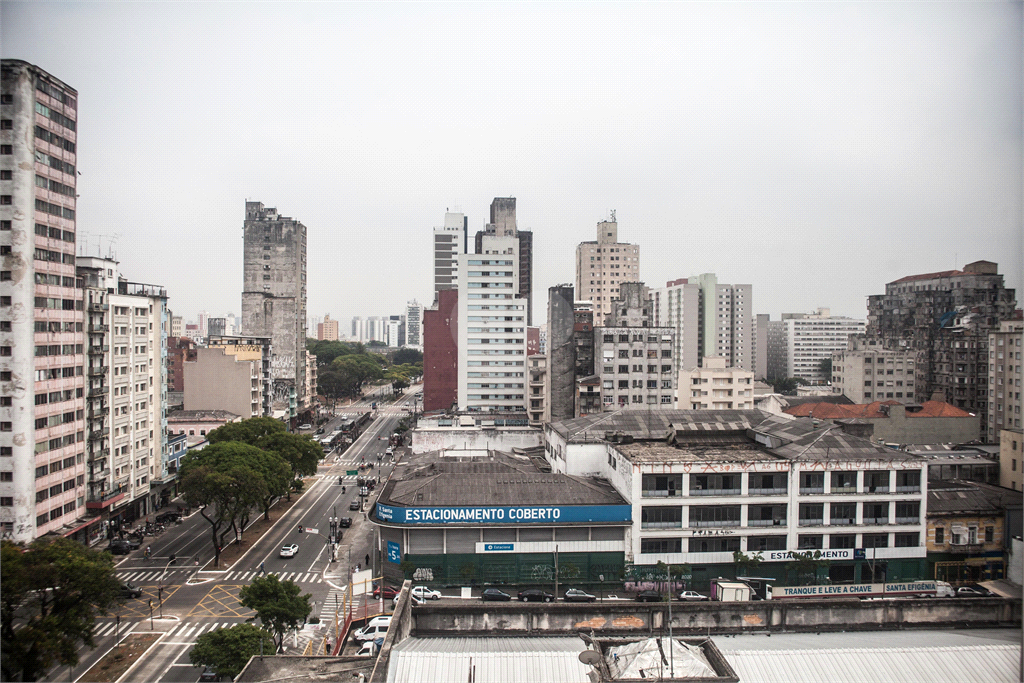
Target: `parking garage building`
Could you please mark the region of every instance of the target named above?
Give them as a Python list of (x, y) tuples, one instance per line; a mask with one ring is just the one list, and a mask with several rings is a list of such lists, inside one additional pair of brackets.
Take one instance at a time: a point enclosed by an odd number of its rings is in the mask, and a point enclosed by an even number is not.
[(460, 450), (459, 455), (445, 455), (443, 451), (419, 455), (412, 464), (398, 466), (382, 490), (369, 518), (377, 525), (377, 545), (383, 559), (384, 575), (390, 582), (408, 578), (438, 586), (506, 585), (511, 586), (552, 585), (557, 561), (559, 584), (597, 588), (603, 578), (610, 582), (621, 578), (632, 520), (632, 508), (605, 479), (551, 473), (543, 458), (532, 458), (527, 455), (480, 451), (474, 456)]

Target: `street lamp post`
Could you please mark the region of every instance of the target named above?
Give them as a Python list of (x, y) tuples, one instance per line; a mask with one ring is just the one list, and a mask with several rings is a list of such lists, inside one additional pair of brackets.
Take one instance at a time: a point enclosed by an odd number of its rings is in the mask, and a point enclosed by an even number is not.
[(158, 596), (160, 613), (161, 619), (163, 619), (162, 612), (162, 583), (166, 575), (169, 566), (176, 563), (176, 557), (173, 553), (169, 558), (169, 561), (158, 579)]

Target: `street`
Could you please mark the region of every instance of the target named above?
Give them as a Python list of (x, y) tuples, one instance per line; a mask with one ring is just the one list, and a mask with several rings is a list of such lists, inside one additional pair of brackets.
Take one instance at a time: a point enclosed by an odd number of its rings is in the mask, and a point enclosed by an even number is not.
[[(116, 576), (144, 591), (141, 598), (127, 600), (116, 615), (96, 621), (96, 649), (82, 648), (82, 660), (72, 673), (65, 666), (52, 670), (47, 680), (76, 680), (117, 642), (115, 635), (152, 630), (166, 634), (132, 671), (132, 680), (197, 681), (201, 669), (190, 664), (187, 655), (199, 634), (242, 623), (254, 614), (238, 604), (238, 590), (265, 572), (296, 583), (311, 597), (311, 618), (332, 619), (355, 566), (365, 570), (368, 557), (377, 575), (381, 558), (372, 549), (373, 529), (366, 516), (377, 489), (362, 503), (363, 511), (349, 511), (350, 502), (360, 500), (355, 472), (363, 462), (374, 467), (361, 473), (387, 479), (393, 467), (385, 453), (390, 437), (401, 418), (409, 415), (402, 406), (412, 406), (418, 387), (413, 385), (397, 403), (378, 403), (376, 416), (344, 454), (329, 453), (318, 467), (317, 480), (265, 535), (229, 568), (214, 569), (209, 525), (196, 510), (179, 525), (171, 525), (159, 537), (145, 539), (143, 546), (117, 563)], [(343, 420), (370, 409), (370, 403), (381, 399), (375, 396), (337, 410), (337, 415), (324, 425), (327, 434)], [(327, 540), (331, 518), (351, 517), (351, 528), (341, 528), (342, 536), (334, 563)], [(315, 633), (305, 628), (298, 636), (284, 640), (289, 653), (299, 654)], [(299, 549), (293, 557), (280, 558), (281, 546), (295, 543)], [(142, 555), (147, 545), (152, 546), (152, 558)], [(317, 531), (298, 533), (297, 526)], [(168, 567), (172, 554), (177, 562)]]

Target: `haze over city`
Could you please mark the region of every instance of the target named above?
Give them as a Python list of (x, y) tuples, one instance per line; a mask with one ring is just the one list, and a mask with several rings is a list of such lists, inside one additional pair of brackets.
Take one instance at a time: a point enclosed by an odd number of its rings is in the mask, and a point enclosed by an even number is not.
[(195, 3), (3, 2), (2, 56), (29, 61), (79, 89), (79, 253), (114, 253), (127, 277), (166, 285), (171, 309), (191, 320), (199, 310), (239, 313), (242, 278), (242, 226), (245, 200), (261, 201), (309, 227), (308, 312), (341, 320), (343, 332), (351, 316), (399, 313), (407, 300), (432, 301), (431, 229), (443, 223), (445, 209), (466, 213), (471, 234), (484, 226), (493, 196), (516, 196), (520, 228), (534, 230), (534, 307), (543, 311), (549, 286), (573, 280), (574, 247), (615, 209), (621, 240), (641, 244), (641, 279), (651, 286), (702, 272), (716, 272), (722, 281), (753, 284), (755, 312), (811, 311), (825, 305), (834, 314), (865, 318), (865, 298), (903, 275), (956, 268), (981, 258), (997, 262), (1008, 287), (1022, 288), (1021, 4), (1016, 2), (555, 4)]

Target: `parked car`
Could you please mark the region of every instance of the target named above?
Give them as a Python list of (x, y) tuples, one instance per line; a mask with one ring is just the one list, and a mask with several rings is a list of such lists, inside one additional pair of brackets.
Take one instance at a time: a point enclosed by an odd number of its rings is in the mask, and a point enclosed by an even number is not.
[(140, 548), (142, 544), (142, 540), (134, 536), (126, 536), (121, 542), (128, 543), (130, 550), (136, 550)]
[(300, 431), (301, 430), (308, 430), (313, 428), (312, 424), (307, 423), (299, 426)]
[(654, 590), (642, 590), (635, 596), (635, 600), (639, 602), (661, 602), (663, 599), (661, 592)]
[(678, 594), (678, 599), (682, 601), (707, 601), (710, 599), (706, 596), (694, 591), (683, 591)]
[(299, 550), (299, 546), (296, 544), (290, 544), (282, 547), (279, 554), (281, 558), (291, 558), (295, 556)]
[(349, 511), (357, 511), (361, 509), (361, 505), (359, 499), (355, 499), (350, 502), (349, 507)]
[(182, 515), (176, 511), (169, 511), (157, 515), (155, 518), (155, 523), (160, 524), (168, 524), (176, 522), (181, 519)]
[(958, 597), (997, 597), (997, 594), (977, 584), (968, 584), (957, 588), (956, 593)]
[(132, 549), (130, 545), (126, 541), (116, 540), (112, 540), (106, 549), (114, 555), (126, 555), (130, 553)]
[(207, 666), (200, 675), (199, 679), (198, 679), (200, 683), (209, 682), (220, 682), (220, 677), (212, 667)]
[(366, 640), (362, 645), (358, 651), (356, 652), (354, 656), (365, 657), (372, 657), (375, 653), (375, 644), (373, 640)]
[[(383, 598), (388, 599), (395, 597), (400, 591), (400, 589), (385, 585), (383, 591)], [(381, 598), (381, 588), (379, 585), (375, 585), (373, 591), (373, 598)]]
[(411, 594), (415, 597), (424, 600), (428, 599), (432, 600), (436, 600), (442, 597), (441, 593), (437, 590), (433, 590), (425, 586), (416, 586), (411, 589)]
[(354, 636), (355, 640), (359, 642), (372, 641), (376, 638), (385, 636), (388, 629), (388, 625), (381, 625), (371, 626), (369, 625), (357, 631)]
[(535, 601), (546, 602), (551, 602), (555, 599), (553, 594), (547, 593), (540, 589), (526, 589), (518, 593), (518, 600), (525, 602)]
[(511, 600), (511, 595), (496, 588), (486, 588), (481, 595), (481, 600), (488, 601), (507, 601)]
[(137, 598), (141, 598), (142, 594), (142, 590), (138, 588), (131, 583), (125, 582), (120, 585), (120, 593), (121, 597), (134, 599)]
[(567, 602), (592, 602), (596, 600), (596, 596), (579, 589), (568, 589), (564, 595), (564, 600)]
[[(410, 594), (409, 598), (413, 605), (423, 605), (426, 601), (414, 595)], [(392, 605), (396, 607), (400, 596), (400, 594), (392, 598)]]
[(352, 518), (348, 517), (340, 517), (338, 523), (340, 528), (350, 528), (352, 524)]
[(384, 626), (386, 627), (390, 625), (393, 616), (387, 615), (372, 618), (366, 625), (367, 627)]

